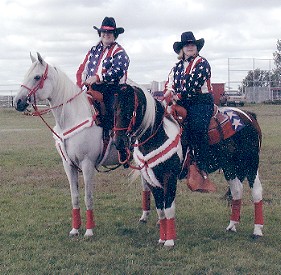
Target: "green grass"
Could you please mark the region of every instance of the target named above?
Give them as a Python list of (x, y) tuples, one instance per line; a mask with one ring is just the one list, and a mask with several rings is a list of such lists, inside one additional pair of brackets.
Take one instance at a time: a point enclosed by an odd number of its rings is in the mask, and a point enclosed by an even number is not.
[[(264, 210), (265, 218), (264, 237), (254, 242), (250, 237), (253, 231), (253, 208), (248, 187), (245, 183), (241, 223), (236, 234), (227, 233), (224, 229), (228, 224), (230, 209), (226, 201), (221, 198), (227, 189), (222, 174), (217, 173), (211, 175), (219, 190), (214, 194), (190, 193), (183, 180), (178, 183), (177, 204), (177, 237), (175, 249), (170, 250), (157, 246), (158, 230), (155, 224), (157, 219), (155, 211), (152, 211), (149, 222), (145, 225), (139, 224), (138, 219), (141, 212), (141, 188), (138, 182), (128, 183), (128, 171), (121, 168), (112, 173), (98, 173), (94, 196), (96, 225), (93, 238), (85, 239), (82, 235), (76, 238), (69, 238), (68, 233), (71, 228), (71, 203), (69, 187), (60, 158), (56, 151), (52, 135), (39, 118), (22, 115), (11, 109), (0, 109), (0, 185), (1, 189), (0, 204), (0, 274), (281, 274), (280, 252), (281, 232), (280, 224), (281, 218), (280, 159), (281, 111), (280, 106), (262, 105), (250, 105), (242, 108), (256, 112), (263, 132), (263, 142), (261, 154), (260, 175), (264, 190)], [(85, 224), (83, 197), (83, 183), (81, 177), (81, 203), (83, 224)], [(52, 126), (54, 118), (49, 114), (46, 118)]]

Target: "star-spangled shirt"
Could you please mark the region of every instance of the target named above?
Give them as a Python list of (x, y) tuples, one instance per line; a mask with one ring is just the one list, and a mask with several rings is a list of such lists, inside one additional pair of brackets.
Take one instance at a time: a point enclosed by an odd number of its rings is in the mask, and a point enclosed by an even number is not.
[(77, 84), (81, 88), (86, 79), (94, 75), (98, 76), (100, 82), (109, 83), (122, 84), (126, 82), (127, 77), (127, 73), (130, 61), (128, 56), (123, 48), (119, 44), (115, 42), (109, 46), (104, 47), (101, 41), (96, 46), (92, 47), (85, 57), (83, 62), (80, 66), (76, 74)]
[(164, 94), (164, 98), (169, 98), (169, 101), (173, 96), (176, 100), (181, 99), (182, 94), (188, 95), (190, 97), (198, 92), (203, 93), (207, 93), (212, 92), (211, 81), (211, 67), (206, 59), (198, 55), (197, 57), (191, 59), (186, 61), (182, 60), (176, 63), (169, 74), (168, 79), (165, 85)]

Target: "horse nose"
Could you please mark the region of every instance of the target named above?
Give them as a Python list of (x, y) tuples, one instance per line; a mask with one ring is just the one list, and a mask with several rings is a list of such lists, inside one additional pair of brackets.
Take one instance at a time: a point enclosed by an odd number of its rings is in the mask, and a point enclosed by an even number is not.
[(119, 136), (116, 137), (115, 135), (115, 145), (117, 150), (124, 150), (126, 147), (127, 143), (126, 139), (123, 138), (125, 137)]
[(26, 100), (18, 99), (15, 103), (14, 101), (14, 105), (16, 110), (21, 112), (25, 111), (29, 104), (28, 104)]

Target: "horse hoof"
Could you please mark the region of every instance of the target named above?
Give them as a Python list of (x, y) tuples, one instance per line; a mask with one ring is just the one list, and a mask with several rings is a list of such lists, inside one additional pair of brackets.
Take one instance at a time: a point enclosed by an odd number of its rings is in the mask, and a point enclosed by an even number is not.
[(263, 237), (261, 236), (263, 235), (260, 235), (252, 234), (251, 238), (254, 240), (258, 240)]
[(174, 246), (174, 240), (167, 240), (166, 242), (165, 240), (164, 246), (168, 248), (173, 248)]
[(158, 240), (158, 245), (163, 245), (166, 241), (161, 239)]
[(227, 228), (226, 227), (226, 231), (232, 232), (236, 232), (236, 225), (239, 224), (238, 222), (234, 221), (230, 221), (230, 222)]
[(226, 232), (234, 233), (238, 232), (237, 231), (235, 227), (233, 228), (226, 228)]
[(87, 229), (84, 235), (84, 237), (91, 237), (95, 234), (93, 234), (93, 230), (91, 229)]
[(79, 236), (79, 230), (74, 228), (69, 232), (69, 237), (75, 237)]

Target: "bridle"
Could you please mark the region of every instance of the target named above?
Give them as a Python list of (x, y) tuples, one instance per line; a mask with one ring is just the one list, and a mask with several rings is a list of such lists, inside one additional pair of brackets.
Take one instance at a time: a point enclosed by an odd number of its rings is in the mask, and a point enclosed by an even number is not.
[(48, 74), (48, 64), (47, 64), (44, 72), (38, 83), (34, 88), (30, 88), (25, 85), (21, 84), (23, 85), (20, 86), (26, 88), (29, 92), (29, 94), (27, 96), (28, 101), (30, 101), (31, 96), (34, 96), (34, 100), (36, 108), (33, 109), (37, 110), (36, 102), (36, 98), (35, 95), (38, 90), (43, 88), (44, 87), (44, 83), (47, 78)]
[(32, 112), (32, 116), (39, 116), (45, 124), (55, 136), (61, 140), (63, 139), (53, 130), (53, 129), (46, 121), (42, 116), (42, 115), (47, 113), (52, 110), (62, 106), (67, 103), (71, 102), (71, 101), (82, 93), (84, 93), (83, 92), (82, 88), (81, 91), (65, 102), (55, 106), (39, 110), (37, 105), (36, 102), (36, 92), (44, 87), (45, 80), (47, 79), (49, 70), (48, 65), (47, 63), (46, 66), (46, 67), (44, 72), (38, 83), (35, 87), (31, 88), (27, 87), (27, 86), (22, 84), (21, 87), (23, 87), (29, 91), (28, 95), (27, 96), (27, 101), (30, 103), (32, 95), (34, 98), (34, 102), (32, 105), (34, 112)]
[(134, 92), (134, 110), (133, 110), (131, 119), (127, 127), (116, 127), (116, 117), (114, 120), (114, 129), (113, 127), (114, 134), (119, 131), (125, 131), (126, 129), (126, 135), (128, 136), (133, 133), (133, 129), (136, 123), (136, 119), (137, 109), (139, 105), (138, 98), (135, 91)]
[[(136, 123), (137, 109), (139, 105), (139, 102), (136, 91), (134, 89), (134, 109), (132, 113), (132, 116), (129, 123), (127, 127), (117, 127), (116, 124), (116, 118), (114, 118), (114, 126), (113, 131), (115, 136), (117, 131), (126, 131), (125, 134), (128, 138), (130, 136), (135, 138), (138, 131), (139, 130), (135, 130), (133, 133)], [(146, 143), (155, 136), (163, 123), (163, 121), (165, 116), (165, 112), (164, 111), (163, 117), (156, 130), (146, 139), (143, 142), (139, 143), (134, 143), (130, 145), (133, 147), (139, 147), (145, 144)], [(129, 162), (131, 157), (131, 152), (129, 148), (125, 148), (127, 156), (125, 160), (121, 162), (119, 150), (118, 152), (119, 160), (120, 164), (124, 164), (128, 163), (130, 167), (134, 169), (140, 170), (143, 168), (141, 167), (132, 166)]]

